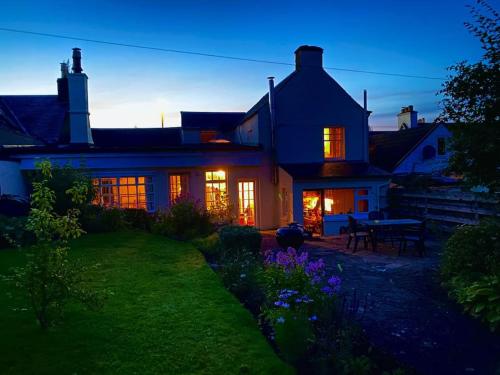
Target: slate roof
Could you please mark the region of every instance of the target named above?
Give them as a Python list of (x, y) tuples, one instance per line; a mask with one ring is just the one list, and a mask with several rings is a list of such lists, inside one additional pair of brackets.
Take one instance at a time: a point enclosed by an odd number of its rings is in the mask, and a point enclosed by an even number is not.
[(286, 164), (280, 165), (293, 179), (300, 180), (322, 179), (343, 178), (355, 178), (378, 177), (383, 177), (388, 178), (390, 174), (368, 163), (362, 162), (333, 162), (317, 163), (295, 164)]
[(184, 128), (193, 128), (205, 130), (218, 130), (224, 132), (232, 130), (238, 125), (245, 116), (246, 112), (199, 112), (181, 111), (181, 126)]
[(395, 131), (382, 131), (370, 132), (369, 139), (369, 144), (370, 162), (376, 166), (385, 170), (392, 172), (404, 159), (416, 147), (433, 131), (440, 125), (436, 123), (424, 123), (415, 128)]
[(92, 135), (94, 142), (94, 146), (99, 147), (140, 147), (144, 146), (153, 147), (164, 147), (181, 146), (181, 136), (180, 127), (175, 128), (92, 128)]
[(0, 108), (3, 116), (8, 119), (10, 125), (17, 128), (16, 130), (20, 132), (50, 144), (59, 142), (63, 129), (67, 111), (67, 105), (58, 100), (57, 95), (5, 95), (0, 97)]

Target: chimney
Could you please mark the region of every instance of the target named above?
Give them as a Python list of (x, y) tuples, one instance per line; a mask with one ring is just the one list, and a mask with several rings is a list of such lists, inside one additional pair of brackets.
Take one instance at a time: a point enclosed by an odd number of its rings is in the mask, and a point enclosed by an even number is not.
[(73, 48), (73, 60), (72, 73), (67, 73), (69, 111), (68, 109), (70, 130), (70, 143), (75, 144), (85, 144), (89, 145), (94, 143), (92, 137), (89, 119), (87, 75), (84, 73), (81, 65), (81, 53), (79, 48)]
[(417, 111), (413, 111), (413, 105), (409, 105), (411, 106), (403, 107), (400, 112), (397, 116), (398, 122), (398, 130), (402, 130), (411, 128), (415, 128), (418, 126), (417, 115)]
[(62, 102), (67, 103), (68, 101), (68, 64), (64, 62), (60, 64), (61, 74), (61, 78), (57, 79), (58, 99)]
[(295, 52), (295, 56), (296, 68), (297, 71), (306, 68), (323, 68), (323, 60), (322, 62), (323, 49), (317, 46), (313, 46), (303, 45), (298, 48)]

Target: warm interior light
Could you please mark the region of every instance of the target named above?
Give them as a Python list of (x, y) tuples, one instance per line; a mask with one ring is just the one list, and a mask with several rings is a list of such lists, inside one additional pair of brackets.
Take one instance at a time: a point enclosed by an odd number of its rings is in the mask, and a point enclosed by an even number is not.
[(333, 212), (333, 210), (334, 200), (329, 198), (325, 198), (324, 201), (324, 205), (325, 211), (329, 212)]

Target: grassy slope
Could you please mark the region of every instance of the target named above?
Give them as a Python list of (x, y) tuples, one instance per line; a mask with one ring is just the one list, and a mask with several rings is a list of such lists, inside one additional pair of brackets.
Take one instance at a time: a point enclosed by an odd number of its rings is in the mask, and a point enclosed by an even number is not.
[[(190, 246), (161, 237), (140, 233), (116, 233), (114, 234), (89, 235), (77, 240), (71, 254), (89, 264), (101, 263), (99, 269), (93, 272), (96, 283), (107, 288), (114, 293), (100, 312), (90, 312), (78, 306), (68, 306), (65, 323), (45, 333), (39, 329), (30, 310), (17, 310), (27, 306), (19, 291), (0, 279), (0, 373), (76, 374), (99, 373), (127, 374), (132, 373), (145, 374), (149, 373), (238, 374), (241, 366), (248, 366), (250, 373), (275, 374), (291, 373), (290, 369), (278, 359), (259, 331), (253, 318), (223, 287), (218, 278), (206, 264), (201, 254)], [(0, 274), (7, 274), (9, 267), (22, 264), (24, 256), (16, 251), (1, 251), (0, 256)]]

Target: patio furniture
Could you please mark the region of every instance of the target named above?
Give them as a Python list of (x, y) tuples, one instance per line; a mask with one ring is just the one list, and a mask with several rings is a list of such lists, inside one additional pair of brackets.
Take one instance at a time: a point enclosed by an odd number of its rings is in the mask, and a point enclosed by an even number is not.
[(391, 236), (395, 239), (401, 238), (401, 235), (398, 236), (398, 232), (402, 232), (404, 227), (419, 226), (422, 224), (422, 221), (411, 219), (387, 219), (383, 220), (366, 220), (362, 223), (367, 226), (371, 236), (373, 250), (376, 251), (377, 243), (382, 241), (384, 239), (382, 235), (383, 234), (390, 231)]
[(401, 255), (402, 251), (406, 251), (408, 243), (412, 243), (419, 254), (419, 256), (423, 256), (425, 252), (425, 220), (418, 225), (414, 226), (410, 226), (402, 229), (400, 236), (400, 243), (398, 255)]
[(364, 241), (364, 248), (366, 249), (368, 244), (368, 240), (371, 234), (363, 228), (358, 222), (358, 221), (351, 216), (348, 216), (349, 225), (348, 226), (348, 236), (347, 249), (349, 249), (351, 243), (354, 238), (354, 243), (353, 254), (357, 249), (358, 243), (360, 239)]
[(368, 214), (368, 219), (371, 220), (383, 220), (384, 218), (382, 212), (378, 211), (370, 211)]
[(276, 232), (276, 239), (280, 247), (284, 249), (291, 247), (297, 250), (301, 247), (304, 242), (304, 239), (311, 235), (304, 228), (304, 227), (298, 224), (293, 223), (288, 226), (279, 228)]

